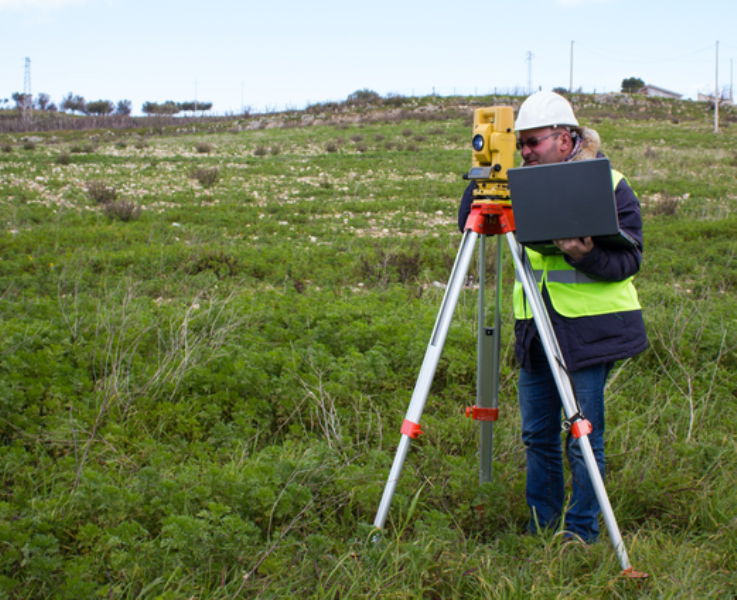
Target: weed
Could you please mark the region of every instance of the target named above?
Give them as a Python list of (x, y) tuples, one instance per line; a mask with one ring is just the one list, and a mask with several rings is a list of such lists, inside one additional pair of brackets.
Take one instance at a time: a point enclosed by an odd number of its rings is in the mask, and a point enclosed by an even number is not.
[(268, 149), (265, 145), (261, 144), (260, 144), (254, 149), (253, 154), (256, 156), (260, 156), (258, 157), (264, 156), (268, 153)]
[(338, 145), (335, 141), (331, 141), (326, 143), (324, 147), (326, 152), (330, 153), (334, 153), (338, 151)]
[(429, 130), (429, 134), (432, 135), (440, 135), (444, 133), (444, 129), (440, 127), (436, 127)]
[(366, 152), (368, 149), (367, 145), (363, 143), (357, 143), (355, 147), (357, 152), (362, 153)]
[(270, 147), (269, 151), (272, 156), (276, 156), (280, 154), (281, 150), (281, 147), (277, 145), (274, 145)]
[(113, 186), (108, 186), (103, 180), (89, 180), (86, 185), (89, 198), (97, 204), (103, 204), (117, 200), (117, 189)]
[(133, 202), (124, 200), (123, 200), (105, 202), (102, 207), (102, 211), (105, 216), (111, 220), (119, 220), (125, 222), (134, 221), (138, 219), (142, 212), (142, 207)]
[(406, 150), (410, 152), (417, 152), (421, 149), (414, 143), (410, 143), (406, 145)]
[(408, 128), (404, 128), (401, 133), (405, 137), (409, 137), (413, 135), (413, 130)]
[(422, 142), (426, 141), (427, 138), (423, 135), (419, 135), (419, 134), (413, 136), (413, 140), (416, 142)]
[(352, 136), (350, 138), (353, 142), (358, 143), (363, 141), (363, 136), (357, 134)]
[(8, 143), (4, 143), (3, 145), (2, 143), (2, 151), (6, 153), (10, 153), (13, 151), (13, 147), (12, 145)]
[(116, 142), (115, 147), (121, 149), (125, 149), (127, 146), (126, 142), (122, 140)]
[(24, 150), (31, 151), (35, 150), (36, 148), (36, 143), (32, 141), (28, 140), (30, 141), (25, 141), (22, 146)]
[(149, 147), (149, 145), (148, 141), (144, 138), (141, 139), (136, 141), (134, 145), (136, 149), (145, 149)]
[(202, 154), (207, 154), (213, 152), (213, 145), (207, 142), (201, 141), (195, 145), (196, 152)]
[(203, 187), (210, 187), (217, 183), (220, 177), (220, 172), (218, 167), (212, 167), (208, 168), (202, 167), (194, 169), (190, 172), (190, 177), (197, 180)]
[(655, 161), (658, 160), (659, 155), (657, 151), (653, 148), (652, 147), (648, 147), (645, 151), (644, 153), (644, 157), (649, 160)]
[(385, 136), (379, 133), (377, 134), (375, 134), (374, 139), (376, 142), (380, 142), (384, 140), (385, 138)]
[(55, 160), (56, 164), (63, 165), (67, 165), (71, 164), (72, 160), (71, 156), (69, 152), (64, 151), (59, 154)]

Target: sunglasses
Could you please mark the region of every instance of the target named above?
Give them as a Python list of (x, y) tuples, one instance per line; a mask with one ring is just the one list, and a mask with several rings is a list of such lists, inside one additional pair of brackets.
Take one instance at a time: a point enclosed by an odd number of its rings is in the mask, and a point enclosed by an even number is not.
[(555, 132), (548, 135), (538, 138), (533, 136), (525, 140), (518, 139), (516, 143), (516, 148), (521, 151), (525, 146), (527, 146), (532, 149), (536, 147), (541, 141), (553, 136), (558, 136), (563, 132)]

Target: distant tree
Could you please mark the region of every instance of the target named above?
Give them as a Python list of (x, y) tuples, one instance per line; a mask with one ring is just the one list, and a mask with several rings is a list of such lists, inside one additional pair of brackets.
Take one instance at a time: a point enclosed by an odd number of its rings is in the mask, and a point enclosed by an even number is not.
[(78, 95), (74, 96), (71, 92), (62, 99), (61, 107), (63, 111), (79, 112), (80, 114), (85, 112), (86, 103), (84, 98)]
[(646, 85), (642, 79), (634, 77), (630, 77), (622, 80), (621, 91), (625, 93), (634, 93)]
[(381, 103), (382, 99), (380, 95), (374, 91), (368, 89), (364, 89), (353, 92), (346, 98), (346, 104), (359, 106), (362, 105)]
[(165, 102), (159, 106), (159, 114), (172, 115), (179, 113), (182, 109), (180, 104), (170, 100)]
[(211, 102), (198, 102), (197, 105), (197, 110), (204, 112), (212, 109), (213, 103)]
[(195, 112), (195, 102), (193, 101), (191, 102), (184, 102), (180, 103), (180, 106), (183, 111)]
[(109, 115), (114, 111), (114, 107), (112, 102), (108, 100), (99, 100), (94, 102), (90, 102), (86, 104), (85, 111), (88, 114), (100, 116)]
[(14, 92), (11, 97), (13, 101), (15, 101), (17, 109), (22, 110), (31, 105), (32, 101), (32, 96), (24, 94), (19, 92)]
[(159, 114), (160, 105), (157, 103), (148, 101), (143, 104), (142, 109), (143, 113), (149, 116)]
[(569, 93), (569, 92), (568, 88), (560, 87), (554, 87), (552, 91), (560, 95), (565, 95)]
[(48, 109), (50, 102), (50, 96), (45, 93), (38, 93), (36, 100), (36, 104), (39, 110), (45, 111)]
[(119, 115), (128, 116), (132, 113), (132, 102), (129, 100), (120, 100), (117, 104), (116, 108), (115, 113)]
[(50, 112), (57, 112), (58, 110), (58, 108), (56, 104), (55, 103), (51, 103), (47, 108), (47, 111)]

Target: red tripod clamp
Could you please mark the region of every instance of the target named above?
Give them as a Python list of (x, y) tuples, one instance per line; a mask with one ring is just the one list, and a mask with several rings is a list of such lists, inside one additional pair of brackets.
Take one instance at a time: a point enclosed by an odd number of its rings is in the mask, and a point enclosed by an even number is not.
[(562, 427), (564, 431), (569, 431), (574, 438), (579, 438), (585, 435), (589, 435), (593, 430), (591, 423), (579, 412), (574, 415), (569, 419), (563, 422)]
[(480, 200), (473, 203), (471, 207), (471, 212), (466, 223), (465, 229), (471, 229), (476, 233), (484, 235), (500, 235), (515, 231), (515, 223), (511, 203), (506, 201)]
[(499, 413), (499, 408), (485, 408), (474, 405), (473, 407), (466, 407), (466, 417), (469, 417), (475, 420), (486, 421), (497, 421)]

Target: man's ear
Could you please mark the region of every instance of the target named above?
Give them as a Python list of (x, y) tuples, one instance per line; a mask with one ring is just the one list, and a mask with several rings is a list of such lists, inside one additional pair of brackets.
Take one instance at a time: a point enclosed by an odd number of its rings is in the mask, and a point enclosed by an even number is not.
[(563, 130), (559, 138), (561, 145), (561, 150), (565, 150), (566, 152), (570, 152), (573, 147), (572, 137), (570, 132)]

